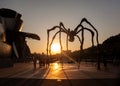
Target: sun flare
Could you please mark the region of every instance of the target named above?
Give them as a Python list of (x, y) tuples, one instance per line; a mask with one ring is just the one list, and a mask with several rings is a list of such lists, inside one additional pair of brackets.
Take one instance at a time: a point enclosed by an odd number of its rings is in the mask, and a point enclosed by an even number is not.
[(51, 49), (52, 53), (60, 53), (61, 49), (60, 51), (60, 44), (58, 43), (54, 43), (51, 45)]

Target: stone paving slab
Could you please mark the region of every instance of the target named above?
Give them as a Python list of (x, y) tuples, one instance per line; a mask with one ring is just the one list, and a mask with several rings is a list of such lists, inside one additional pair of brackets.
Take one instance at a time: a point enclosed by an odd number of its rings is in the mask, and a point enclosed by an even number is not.
[(51, 70), (48, 76), (47, 75), (47, 79), (66, 79), (66, 75), (69, 79), (106, 79), (110, 78), (108, 79), (120, 78), (120, 74), (119, 70), (120, 72), (120, 68), (118, 65), (118, 67), (110, 65), (110, 63), (107, 68), (106, 70), (104, 67), (101, 67), (101, 70), (97, 70), (95, 64), (94, 66), (90, 64), (92, 63), (87, 64), (89, 63), (85, 64), (87, 63), (81, 63), (80, 69), (77, 69), (79, 68), (75, 65), (77, 64), (63, 64), (63, 68), (62, 68), (61, 64), (59, 68), (54, 70), (55, 69), (51, 69)]
[(13, 66), (15, 67), (5, 68), (0, 69), (0, 86), (120, 86), (120, 66), (116, 66), (118, 67), (112, 65), (108, 65), (108, 68), (106, 69), (103, 68), (105, 67), (101, 67), (101, 70), (97, 70), (95, 64), (87, 63), (82, 62), (80, 66), (80, 70), (76, 65), (77, 64), (63, 64), (63, 69), (60, 63), (59, 66), (60, 67), (53, 67), (56, 65), (52, 64), (51, 64), (49, 68), (44, 68), (46, 67), (39, 68), (38, 64), (36, 69), (35, 70), (32, 63), (18, 63)]
[(108, 68), (106, 69), (102, 68), (101, 70), (97, 70), (95, 65), (93, 65), (90, 63), (81, 63), (80, 69), (79, 70), (77, 66), (75, 65), (77, 64), (63, 64), (63, 69), (60, 63), (58, 69), (54, 69), (54, 63), (48, 68), (43, 68), (45, 67), (39, 68), (38, 64), (36, 69), (35, 70), (32, 63), (18, 63), (14, 65), (14, 67), (6, 68), (4, 68), (0, 69), (0, 77), (8, 77), (12, 78), (16, 77), (21, 78), (34, 78), (41, 79), (46, 75), (46, 71), (50, 70), (50, 71), (47, 76), (46, 78), (49, 79), (66, 79), (65, 73), (67, 74), (68, 78), (73, 79), (94, 79), (99, 78), (97, 79), (106, 78), (119, 78), (120, 76), (120, 66), (115, 67), (117, 66), (108, 65)]
[(33, 63), (17, 63), (12, 67), (8, 68), (4, 68), (0, 69), (0, 78), (4, 77), (9, 78), (30, 78), (35, 79), (33, 78), (40, 79), (41, 79), (45, 77), (47, 72), (49, 68), (41, 67), (40, 69), (37, 63), (37, 68), (35, 69), (34, 70)]

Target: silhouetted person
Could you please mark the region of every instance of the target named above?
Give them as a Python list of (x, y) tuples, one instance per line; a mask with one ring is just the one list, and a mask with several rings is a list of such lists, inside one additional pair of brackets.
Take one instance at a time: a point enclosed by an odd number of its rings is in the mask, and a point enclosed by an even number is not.
[(97, 69), (100, 70), (101, 68), (100, 67), (100, 63), (101, 51), (101, 45), (99, 43), (97, 46), (98, 50), (98, 54), (97, 61)]
[(41, 68), (42, 64), (41, 56), (39, 54), (39, 59), (38, 57), (39, 63), (39, 68)]
[(34, 53), (33, 58), (33, 63), (34, 69), (36, 69), (37, 59), (37, 55), (38, 54)]
[(106, 52), (104, 51), (103, 50), (102, 54), (104, 67), (107, 68), (107, 61)]

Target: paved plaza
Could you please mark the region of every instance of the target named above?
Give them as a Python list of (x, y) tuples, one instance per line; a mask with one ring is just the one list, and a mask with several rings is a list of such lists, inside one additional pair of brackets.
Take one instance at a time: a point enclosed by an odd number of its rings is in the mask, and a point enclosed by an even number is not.
[(37, 63), (37, 67), (35, 70), (32, 62), (30, 63), (17, 63), (13, 65), (15, 66), (8, 68), (4, 68), (0, 69), (0, 86), (20, 86), (31, 86), (35, 85), (42, 86), (81, 86), (102, 86), (119, 86), (120, 70), (120, 66), (114, 66), (110, 64), (109, 63), (107, 68), (104, 68), (101, 64), (101, 70), (97, 70), (96, 65), (95, 63), (86, 62), (82, 62), (80, 65), (80, 69), (77, 68), (79, 67), (75, 64), (73, 63), (67, 64), (69, 63), (63, 63), (63, 67), (61, 63), (53, 63), (48, 67), (43, 67), (39, 68), (39, 66)]

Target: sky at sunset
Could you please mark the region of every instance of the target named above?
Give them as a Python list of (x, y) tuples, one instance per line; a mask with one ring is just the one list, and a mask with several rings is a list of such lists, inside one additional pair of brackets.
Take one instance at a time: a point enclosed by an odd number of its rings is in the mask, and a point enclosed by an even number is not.
[[(120, 0), (0, 0), (0, 8), (7, 8), (12, 9), (16, 11), (21, 14), (22, 14), (22, 19), (24, 22), (24, 26), (22, 31), (25, 32), (35, 33), (39, 35), (41, 39), (42, 40), (38, 41), (33, 39), (27, 39), (31, 52), (35, 52), (39, 53), (43, 52), (46, 53), (47, 41), (47, 29), (49, 29), (56, 25), (59, 25), (59, 22), (63, 22), (66, 28), (74, 29), (80, 22), (82, 18), (86, 17), (88, 21), (91, 22), (98, 31), (99, 33), (99, 42), (102, 43), (103, 41), (111, 36), (116, 35), (120, 33)], [(80, 44), (77, 38), (76, 37), (75, 42), (71, 43), (69, 43), (69, 49), (73, 50), (71, 51), (78, 50), (79, 50), (80, 46)], [(85, 32), (85, 43), (84, 48), (90, 47), (91, 46), (90, 37), (91, 35), (87, 32)], [(62, 39), (63, 49), (67, 49), (65, 47), (66, 36), (63, 32)], [(55, 40), (55, 42), (58, 42), (58, 35)], [(56, 31), (51, 32), (51, 34), (53, 34), (58, 30), (54, 30)], [(89, 25), (83, 24), (87, 27)]]

